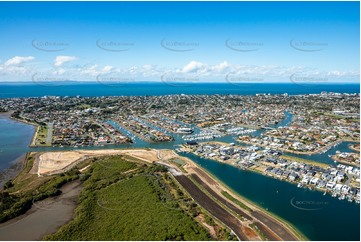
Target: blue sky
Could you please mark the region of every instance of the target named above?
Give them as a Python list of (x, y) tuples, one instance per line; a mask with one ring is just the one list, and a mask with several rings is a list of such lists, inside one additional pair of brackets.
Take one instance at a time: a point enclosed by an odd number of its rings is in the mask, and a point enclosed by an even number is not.
[(0, 2), (0, 81), (30, 81), (35, 78), (39, 81), (77, 80), (94, 81), (101, 79), (105, 81), (119, 81), (140, 80), (159, 81), (165, 78), (182, 81), (192, 80), (203, 81), (288, 81), (293, 78), (299, 81), (311, 81), (359, 82), (360, 25), (359, 2), (105, 2)]

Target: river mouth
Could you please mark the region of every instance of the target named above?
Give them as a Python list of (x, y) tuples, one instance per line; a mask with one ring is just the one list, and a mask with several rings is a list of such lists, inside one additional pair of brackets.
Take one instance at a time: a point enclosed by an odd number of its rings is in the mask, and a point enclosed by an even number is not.
[(18, 241), (41, 240), (46, 235), (56, 232), (61, 226), (70, 221), (73, 217), (73, 212), (77, 205), (78, 196), (83, 188), (81, 181), (76, 180), (66, 184), (61, 188), (62, 194), (56, 197), (48, 198), (34, 203), (31, 209), (23, 215), (6, 222), (7, 223), (0, 224), (0, 240), (5, 241)]

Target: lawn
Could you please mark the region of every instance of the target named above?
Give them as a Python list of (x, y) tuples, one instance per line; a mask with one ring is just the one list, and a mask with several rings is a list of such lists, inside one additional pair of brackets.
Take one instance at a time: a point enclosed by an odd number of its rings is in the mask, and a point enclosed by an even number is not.
[(46, 143), (46, 140), (48, 132), (48, 127), (46, 126), (41, 126), (41, 124), (38, 128), (37, 132), (37, 136), (35, 138), (34, 146), (49, 146), (52, 144), (50, 143)]

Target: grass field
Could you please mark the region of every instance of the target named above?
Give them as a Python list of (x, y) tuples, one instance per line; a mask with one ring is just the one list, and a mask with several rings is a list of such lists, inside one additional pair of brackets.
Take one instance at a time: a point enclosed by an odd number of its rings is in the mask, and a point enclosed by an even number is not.
[(79, 204), (76, 209), (73, 221), (65, 225), (56, 233), (43, 238), (49, 240), (173, 240), (212, 240), (207, 230), (192, 218), (198, 214), (197, 205), (183, 194), (175, 185), (172, 178), (164, 172), (164, 167), (153, 165), (149, 166), (126, 161), (118, 157), (97, 158), (81, 179), (85, 180), (84, 187), (79, 199)]
[(48, 132), (48, 127), (46, 126), (40, 126), (42, 125), (38, 126), (37, 134), (35, 138), (34, 146), (50, 146), (51, 144), (52, 143), (47, 143), (46, 140)]
[(314, 161), (301, 158), (292, 156), (284, 155), (282, 155), (281, 158), (283, 158), (287, 160), (294, 161), (307, 164), (317, 166), (324, 168), (327, 168), (329, 165), (328, 164)]

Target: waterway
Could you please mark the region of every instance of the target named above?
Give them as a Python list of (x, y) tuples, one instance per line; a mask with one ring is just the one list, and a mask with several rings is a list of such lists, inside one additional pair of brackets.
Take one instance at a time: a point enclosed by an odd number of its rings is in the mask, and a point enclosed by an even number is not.
[(21, 241), (30, 241), (41, 240), (43, 236), (54, 233), (64, 224), (71, 220), (73, 217), (73, 212), (77, 204), (77, 199), (82, 189), (82, 184), (78, 181), (75, 181), (68, 183), (61, 188), (62, 194), (56, 197), (48, 198), (38, 202), (34, 202), (32, 208), (25, 214), (0, 225), (0, 241), (10, 241), (14, 240)]
[(254, 172), (241, 170), (230, 165), (199, 157), (190, 153), (181, 155), (188, 157), (213, 175), (219, 180), (234, 191), (259, 206), (289, 222), (306, 236), (310, 240), (360, 240), (360, 206), (358, 204), (336, 199), (330, 196), (325, 196), (320, 192), (297, 188), (295, 185), (265, 176)]
[(36, 128), (34, 126), (22, 123), (9, 118), (10, 115), (0, 114), (0, 171), (10, 167), (13, 163), (15, 161), (24, 155), (29, 149), (29, 145)]
[[(237, 193), (254, 203), (264, 208), (285, 220), (289, 222), (311, 240), (360, 240), (360, 208), (359, 204), (351, 203), (333, 198), (329, 196), (323, 196), (321, 192), (299, 189), (295, 185), (281, 181), (249, 171), (243, 171), (232, 166), (214, 161), (201, 158), (191, 154), (184, 154), (212, 174), (219, 180)], [(1, 148), (5, 154), (0, 153), (1, 161), (0, 165), (1, 169), (5, 169), (10, 165), (12, 161), (29, 151), (44, 151), (67, 150), (74, 150), (74, 148), (64, 147), (55, 147), (27, 148), (35, 129), (33, 126), (28, 125), (12, 120), (5, 116), (0, 116), (0, 142)], [(122, 148), (138, 148), (173, 149), (183, 142), (180, 135), (175, 135), (175, 141), (167, 143), (148, 143), (135, 136), (133, 144), (123, 145), (118, 146), (112, 145), (101, 147), (80, 147), (76, 149), (99, 149)], [(330, 163), (328, 155), (336, 152), (336, 150), (345, 151), (350, 151), (348, 147), (349, 142), (344, 142), (323, 154), (307, 156), (291, 154), (290, 155), (326, 163)], [(276, 126), (286, 126), (292, 121), (292, 114), (286, 113), (285, 119)], [(234, 137), (226, 136), (214, 140), (226, 142), (235, 142)], [(117, 128), (117, 124), (111, 121), (108, 122)], [(263, 131), (258, 131), (257, 135), (261, 135)], [(122, 131), (121, 127), (118, 128)]]

